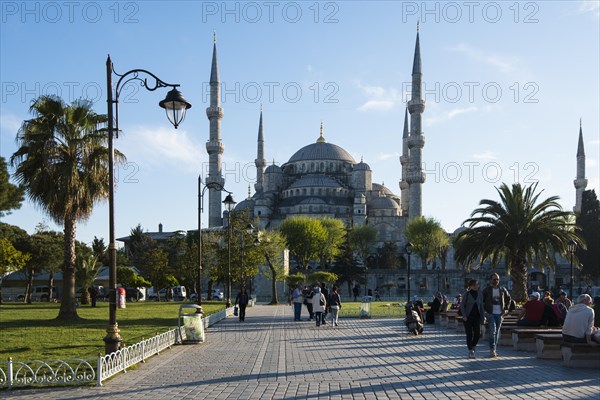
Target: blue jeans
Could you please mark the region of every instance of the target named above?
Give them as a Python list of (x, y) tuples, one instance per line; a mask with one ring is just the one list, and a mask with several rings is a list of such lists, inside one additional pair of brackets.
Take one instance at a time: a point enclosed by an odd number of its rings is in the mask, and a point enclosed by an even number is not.
[(302, 303), (298, 302), (294, 302), (294, 321), (298, 321), (301, 319), (301, 315)]
[(489, 340), (489, 346), (490, 350), (495, 350), (499, 339), (500, 334), (500, 330), (502, 322), (502, 314), (488, 314), (488, 322), (489, 332), (488, 336)]

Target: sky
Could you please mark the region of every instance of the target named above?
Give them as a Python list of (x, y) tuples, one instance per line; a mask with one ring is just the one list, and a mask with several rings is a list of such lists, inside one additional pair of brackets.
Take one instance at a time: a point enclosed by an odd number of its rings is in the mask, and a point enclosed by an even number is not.
[[(160, 222), (166, 231), (197, 229), (198, 176), (208, 174), (208, 158), (205, 146), (210, 131), (206, 112), (214, 32), (216, 32), (224, 117), (222, 121), (223, 169), (227, 187), (239, 203), (254, 185), (257, 132), (261, 103), (264, 114), (265, 153), (268, 163), (284, 164), (300, 147), (316, 142), (322, 120), (326, 140), (347, 150), (357, 162), (363, 159), (373, 170), (373, 180), (399, 194), (401, 142), (405, 103), (409, 98), (416, 29), (419, 22), (425, 98), (423, 168), (427, 178), (423, 188), (423, 214), (437, 219), (448, 232), (456, 230), (484, 198), (498, 199), (496, 188), (503, 183), (537, 184), (544, 197), (558, 195), (563, 209), (572, 210), (575, 200), (576, 151), (581, 118), (585, 145), (587, 189), (599, 190), (600, 123), (600, 1), (475, 2), (397, 1), (228, 1), (72, 1), (1, 1), (0, 50), (0, 155), (8, 159), (17, 148), (15, 138), (22, 121), (32, 117), (28, 107), (39, 95), (56, 94), (69, 103), (82, 97), (93, 101), (97, 113), (106, 113), (106, 58), (109, 53), (118, 73), (144, 68), (168, 83), (176, 83), (192, 106), (181, 126), (175, 131), (158, 105), (168, 90), (149, 91), (135, 83), (124, 86), (120, 96), (119, 123), (122, 132), (114, 144), (128, 159), (116, 172), (116, 237), (126, 236), (138, 223), (147, 231), (157, 231)], [(108, 204), (100, 203), (88, 220), (77, 224), (77, 240), (90, 244), (94, 237), (108, 239)], [(32, 232), (41, 221), (54, 230), (63, 230), (30, 201), (2, 220)]]

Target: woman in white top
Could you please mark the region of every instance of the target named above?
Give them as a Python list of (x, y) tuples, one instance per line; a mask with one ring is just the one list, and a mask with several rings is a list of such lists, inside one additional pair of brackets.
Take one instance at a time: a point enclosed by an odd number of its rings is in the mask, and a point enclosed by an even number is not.
[(321, 323), (322, 318), (322, 314), (324, 313), (326, 305), (326, 301), (325, 297), (321, 291), (320, 287), (316, 286), (314, 290), (314, 294), (312, 300), (313, 312), (315, 315), (316, 322), (316, 326), (319, 327)]

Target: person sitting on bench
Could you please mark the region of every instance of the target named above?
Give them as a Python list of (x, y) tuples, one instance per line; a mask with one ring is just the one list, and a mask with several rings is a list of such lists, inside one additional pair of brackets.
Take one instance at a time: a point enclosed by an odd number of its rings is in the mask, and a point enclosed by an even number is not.
[(564, 342), (575, 343), (586, 343), (594, 346), (598, 345), (592, 340), (592, 335), (595, 330), (594, 325), (594, 311), (590, 306), (592, 300), (590, 296), (586, 294), (582, 294), (577, 298), (577, 303), (569, 308), (563, 327), (562, 332)]
[(519, 320), (517, 322), (517, 326), (540, 326), (542, 322), (544, 311), (545, 306), (544, 302), (540, 301), (540, 293), (535, 291), (530, 294), (529, 299), (523, 306), (523, 310), (519, 316)]

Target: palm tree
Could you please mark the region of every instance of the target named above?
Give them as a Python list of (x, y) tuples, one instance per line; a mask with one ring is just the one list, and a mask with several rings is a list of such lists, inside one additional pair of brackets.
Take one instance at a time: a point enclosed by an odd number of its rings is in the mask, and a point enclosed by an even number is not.
[[(25, 188), (27, 197), (49, 215), (55, 222), (64, 226), (64, 237), (63, 288), (58, 319), (74, 319), (78, 318), (75, 306), (76, 236), (76, 223), (88, 219), (96, 203), (107, 198), (109, 189), (107, 135), (99, 127), (108, 121), (106, 116), (97, 114), (91, 109), (92, 104), (81, 99), (68, 106), (60, 98), (53, 96), (41, 96), (31, 104), (30, 111), (35, 117), (24, 121), (17, 135), (17, 142), (20, 147), (11, 157), (11, 165), (16, 168), (14, 176), (17, 182)], [(124, 162), (124, 156), (116, 151), (116, 162)]]
[(473, 211), (470, 218), (465, 221), (469, 228), (459, 233), (455, 242), (456, 247), (455, 258), (459, 263), (463, 263), (468, 267), (473, 262), (481, 263), (488, 258), (494, 267), (500, 260), (504, 259), (507, 272), (511, 277), (513, 284), (513, 297), (519, 302), (527, 299), (526, 289), (527, 271), (528, 265), (555, 267), (554, 253), (567, 255), (569, 241), (573, 241), (579, 246), (585, 249), (585, 243), (576, 231), (577, 227), (573, 222), (572, 214), (563, 210), (557, 201), (559, 197), (553, 196), (538, 202), (541, 193), (536, 193), (537, 183), (524, 188), (519, 184), (513, 184), (512, 189), (504, 183), (497, 189), (501, 202), (485, 199), (480, 201), (480, 207)]

